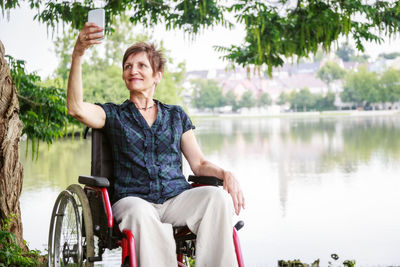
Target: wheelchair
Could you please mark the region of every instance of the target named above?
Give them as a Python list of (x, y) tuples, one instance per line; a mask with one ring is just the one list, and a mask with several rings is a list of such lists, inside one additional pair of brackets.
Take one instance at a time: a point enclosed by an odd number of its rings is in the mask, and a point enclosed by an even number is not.
[[(55, 202), (51, 217), (48, 244), (48, 266), (94, 266), (94, 262), (102, 261), (105, 250), (110, 250), (121, 247), (122, 251), (121, 267), (137, 267), (134, 237), (130, 230), (120, 230), (114, 220), (109, 196), (112, 192), (112, 181), (113, 173), (110, 147), (106, 136), (102, 130), (92, 129), (92, 147), (91, 176), (79, 176), (78, 182), (84, 185), (84, 189), (79, 184), (73, 184), (59, 194)], [(195, 259), (195, 245), (196, 235), (190, 231), (187, 226), (173, 228), (176, 245), (178, 267), (190, 266), (190, 259)], [(223, 181), (215, 177), (190, 175), (188, 180), (192, 183), (193, 187), (206, 185), (221, 186)], [(233, 228), (233, 239), (238, 266), (243, 267), (244, 263), (237, 232), (245, 224), (240, 220)], [(88, 127), (84, 134), (85, 139), (88, 131)]]

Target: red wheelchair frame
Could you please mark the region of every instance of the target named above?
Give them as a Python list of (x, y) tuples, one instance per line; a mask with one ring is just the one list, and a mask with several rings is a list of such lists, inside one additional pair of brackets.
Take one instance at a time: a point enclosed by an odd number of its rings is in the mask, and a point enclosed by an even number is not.
[[(79, 176), (79, 183), (84, 184), (84, 189), (78, 185), (71, 185), (59, 195), (54, 206), (50, 227), (49, 240), (49, 266), (62, 266), (71, 260), (79, 265), (93, 266), (94, 262), (101, 261), (105, 249), (122, 248), (122, 259), (121, 266), (137, 267), (134, 235), (131, 231), (126, 229), (121, 232), (114, 222), (112, 207), (109, 196), (110, 182), (106, 177), (112, 177), (111, 155), (108, 149), (108, 143), (105, 136), (101, 130), (92, 130), (92, 176)], [(188, 257), (195, 258), (195, 235), (185, 226), (183, 227), (174, 227), (174, 236), (176, 243), (178, 266), (185, 267), (184, 259)], [(193, 187), (202, 185), (218, 186), (222, 185), (222, 181), (215, 177), (188, 176)], [(233, 228), (233, 239), (238, 265), (240, 267), (244, 266), (243, 258), (237, 231), (245, 224), (240, 220)], [(64, 229), (65, 220), (72, 215), (72, 225), (76, 226), (74, 230)], [(64, 232), (73, 235), (73, 238), (66, 238)], [(93, 238), (97, 237), (97, 245)]]

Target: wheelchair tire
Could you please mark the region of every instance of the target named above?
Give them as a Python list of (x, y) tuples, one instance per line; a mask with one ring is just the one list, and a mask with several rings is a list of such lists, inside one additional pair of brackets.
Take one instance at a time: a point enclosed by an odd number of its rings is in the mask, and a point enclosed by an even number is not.
[(86, 195), (81, 186), (75, 184), (70, 186), (59, 194), (54, 206), (50, 225), (48, 249), (48, 265), (53, 267), (64, 266), (93, 266), (93, 263), (88, 260), (94, 256), (94, 249), (93, 226), (90, 208)]

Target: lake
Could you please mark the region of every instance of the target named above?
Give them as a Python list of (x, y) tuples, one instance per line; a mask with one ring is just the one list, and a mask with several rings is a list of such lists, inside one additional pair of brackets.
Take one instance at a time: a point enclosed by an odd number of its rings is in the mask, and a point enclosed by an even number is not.
[[(246, 199), (246, 208), (238, 218), (245, 222), (245, 227), (239, 231), (246, 266), (276, 266), (279, 259), (290, 260), (299, 259), (307, 264), (319, 258), (322, 266), (327, 266), (329, 261), (338, 266), (345, 260), (356, 260), (356, 266), (400, 266), (399, 242), (400, 237), (400, 115), (382, 116), (353, 116), (265, 118), (194, 118), (195, 132), (199, 143), (208, 159), (220, 166), (233, 172), (241, 183)], [(38, 161), (31, 160), (30, 151), (26, 157), (24, 142), (20, 147), (21, 160), (24, 165), (24, 181), (21, 203), (24, 236), (30, 247), (44, 251), (47, 247), (47, 239), (51, 210), (58, 193), (77, 180), (79, 174), (90, 174), (90, 140), (78, 140), (59, 140), (49, 147), (45, 144), (40, 144)], [(103, 266), (113, 266), (120, 256), (114, 253)], [(183, 169), (187, 176), (191, 172), (186, 162)], [(334, 253), (338, 254), (339, 260), (335, 261), (329, 256)]]

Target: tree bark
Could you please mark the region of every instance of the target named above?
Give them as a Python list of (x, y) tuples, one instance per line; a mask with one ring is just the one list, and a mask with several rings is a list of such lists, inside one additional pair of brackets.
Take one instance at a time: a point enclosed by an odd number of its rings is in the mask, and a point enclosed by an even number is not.
[(19, 106), (16, 88), (10, 75), (10, 70), (6, 60), (4, 46), (0, 40), (0, 220), (14, 216), (10, 229), (16, 236), (18, 245), (25, 250), (28, 250), (23, 238), (22, 224), (19, 199), (21, 194), (23, 177), (23, 166), (19, 160), (19, 152), (18, 150), (21, 132), (22, 132), (22, 124), (19, 118)]

